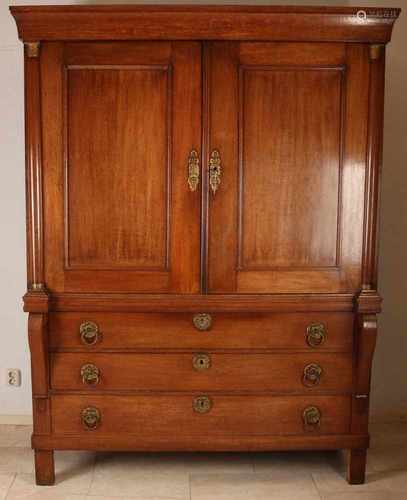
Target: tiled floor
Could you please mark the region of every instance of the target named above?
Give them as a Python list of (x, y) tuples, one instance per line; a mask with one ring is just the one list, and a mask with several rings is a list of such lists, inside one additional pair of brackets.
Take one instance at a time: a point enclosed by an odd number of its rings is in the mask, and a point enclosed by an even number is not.
[(226, 454), (142, 454), (70, 452), (56, 452), (56, 485), (52, 487), (37, 487), (34, 483), (32, 452), (29, 447), (31, 428), (21, 426), (0, 426), (0, 500), (110, 500), (270, 500), (407, 500), (407, 427), (407, 423), (371, 425), (372, 445), (369, 453), (367, 483), (360, 486), (349, 486), (344, 478), (344, 462), (342, 454), (337, 452)]

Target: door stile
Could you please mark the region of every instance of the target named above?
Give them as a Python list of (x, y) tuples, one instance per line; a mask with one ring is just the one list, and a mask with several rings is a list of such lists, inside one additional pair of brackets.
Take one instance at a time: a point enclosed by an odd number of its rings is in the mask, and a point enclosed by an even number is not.
[(236, 167), (236, 162), (238, 154), (238, 72), (237, 74), (239, 46), (239, 42), (212, 42), (208, 44), (209, 76), (209, 83), (208, 87), (210, 96), (209, 110), (208, 151), (207, 165), (215, 151), (219, 151), (219, 157), (221, 172), (220, 183), (215, 193), (208, 185), (207, 249), (207, 289), (209, 293), (232, 293), (236, 291), (237, 285), (237, 241), (238, 171)]

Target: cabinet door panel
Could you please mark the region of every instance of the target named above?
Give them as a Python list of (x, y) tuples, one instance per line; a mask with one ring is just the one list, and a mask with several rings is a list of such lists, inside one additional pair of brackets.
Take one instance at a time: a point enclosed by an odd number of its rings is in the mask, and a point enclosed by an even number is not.
[[(175, 292), (192, 293), (199, 291), (199, 224), (200, 220), (199, 193), (191, 193), (187, 183), (188, 157), (191, 149), (199, 150), (201, 92), (200, 45), (196, 43), (139, 43), (66, 44), (45, 44), (43, 59), (43, 121), (46, 128), (54, 118), (55, 133), (48, 133), (44, 150), (45, 167), (51, 170), (46, 177), (45, 202), (47, 224), (54, 234), (46, 232), (47, 256), (47, 284), (50, 289), (60, 291), (96, 291)], [(61, 188), (56, 193), (55, 184)]]
[[(209, 198), (208, 258), (209, 292), (268, 293), (339, 292), (352, 291), (359, 287), (363, 228), (364, 157), (366, 150), (367, 99), (362, 90), (368, 88), (368, 60), (363, 47), (336, 44), (323, 48), (319, 44), (251, 43), (234, 44), (214, 43), (209, 47), (209, 82), (212, 114), (209, 129), (209, 150), (218, 149), (222, 160), (222, 180), (218, 192)], [(358, 143), (349, 137), (349, 131), (361, 139)], [(223, 105), (224, 117), (213, 108)], [(228, 133), (221, 132), (228, 126)]]

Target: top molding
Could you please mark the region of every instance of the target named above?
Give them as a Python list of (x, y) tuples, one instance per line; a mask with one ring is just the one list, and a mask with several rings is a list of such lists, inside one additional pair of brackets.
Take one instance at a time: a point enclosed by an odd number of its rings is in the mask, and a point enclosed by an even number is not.
[(10, 10), (17, 24), (19, 36), (24, 42), (67, 40), (221, 40), (343, 42), (386, 43), (390, 40), (393, 25), (400, 12), (398, 8), (260, 6), (228, 5), (190, 5), (108, 5), (104, 6), (13, 6)]

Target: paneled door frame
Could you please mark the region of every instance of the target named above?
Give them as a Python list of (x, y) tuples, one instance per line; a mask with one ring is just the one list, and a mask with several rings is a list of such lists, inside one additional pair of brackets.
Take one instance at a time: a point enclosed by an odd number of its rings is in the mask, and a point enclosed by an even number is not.
[(42, 87), (42, 126), (48, 133), (43, 135), (45, 242), (45, 273), (47, 288), (56, 292), (200, 293), (200, 178), (201, 106), (201, 44), (197, 42), (47, 42), (42, 45), (41, 71)]
[(251, 42), (212, 42), (205, 45), (206, 87), (205, 162), (212, 170), (214, 161), (220, 165), (220, 184), (215, 174), (216, 192), (208, 185), (204, 206), (207, 217), (204, 269), (207, 273), (206, 290), (210, 293), (351, 293), (360, 289), (363, 240), (364, 187), (367, 147), (369, 60), (368, 47), (360, 44), (343, 44)]

